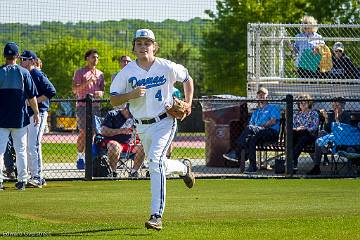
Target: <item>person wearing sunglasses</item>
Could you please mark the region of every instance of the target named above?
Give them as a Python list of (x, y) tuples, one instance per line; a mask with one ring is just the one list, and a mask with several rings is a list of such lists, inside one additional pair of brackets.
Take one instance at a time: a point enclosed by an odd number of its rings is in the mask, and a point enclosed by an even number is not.
[(345, 53), (344, 51), (344, 47), (343, 43), (339, 42), (336, 42), (333, 46), (333, 55), (332, 57), (333, 67), (331, 71), (330, 77), (332, 78), (339, 79), (357, 79), (357, 70), (352, 61)]

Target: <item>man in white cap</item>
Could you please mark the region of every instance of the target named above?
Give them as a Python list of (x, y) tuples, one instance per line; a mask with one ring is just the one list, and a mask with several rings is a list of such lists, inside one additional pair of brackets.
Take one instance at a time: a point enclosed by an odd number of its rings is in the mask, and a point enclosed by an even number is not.
[(334, 53), (332, 57), (333, 67), (331, 70), (330, 76), (331, 78), (342, 79), (357, 79), (357, 70), (350, 58), (344, 53), (344, 45), (340, 42), (336, 42), (333, 46), (333, 53)]
[(185, 67), (165, 59), (155, 57), (159, 47), (155, 39), (154, 33), (148, 29), (140, 29), (136, 31), (133, 43), (133, 52), (137, 57), (136, 61), (132, 61), (121, 71), (116, 76), (111, 85), (110, 90), (111, 95), (110, 101), (113, 106), (117, 106), (127, 102), (131, 103), (129, 109), (135, 120), (137, 130), (145, 151), (149, 164), (152, 197), (151, 206), (151, 215), (149, 220), (145, 222), (145, 227), (149, 229), (162, 230), (162, 217), (165, 205), (166, 187), (166, 175), (175, 173), (181, 175), (187, 187), (193, 187), (195, 180), (194, 176), (191, 170), (191, 164), (189, 160), (183, 162), (167, 159), (166, 154), (169, 146), (174, 136), (177, 126), (176, 119), (166, 113), (166, 107), (172, 104), (173, 85), (177, 81), (182, 82), (184, 90), (185, 100), (189, 105), (189, 113), (190, 115), (194, 88), (193, 81)]

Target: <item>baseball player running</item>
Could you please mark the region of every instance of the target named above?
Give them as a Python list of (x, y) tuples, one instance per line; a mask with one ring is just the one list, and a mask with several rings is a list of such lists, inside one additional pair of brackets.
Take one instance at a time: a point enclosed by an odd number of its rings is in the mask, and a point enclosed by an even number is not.
[(136, 31), (133, 43), (133, 51), (138, 59), (129, 63), (122, 71), (117, 74), (112, 83), (110, 89), (111, 96), (110, 101), (113, 106), (118, 106), (126, 102), (130, 102), (130, 111), (135, 119), (136, 127), (147, 157), (149, 164), (152, 197), (151, 204), (151, 215), (149, 220), (145, 223), (145, 227), (149, 229), (162, 230), (162, 217), (165, 207), (166, 185), (166, 174), (179, 174), (183, 179), (187, 187), (191, 188), (195, 181), (194, 175), (191, 170), (191, 163), (185, 164), (179, 161), (169, 160), (166, 157), (167, 150), (174, 136), (177, 125), (176, 119), (170, 116), (166, 112), (166, 107), (172, 103), (173, 84), (177, 81), (183, 82), (185, 97), (185, 101), (191, 106), (193, 95), (193, 80), (189, 75), (187, 69), (180, 65), (165, 59), (154, 57), (159, 47), (155, 39), (154, 33), (148, 29), (141, 29)]

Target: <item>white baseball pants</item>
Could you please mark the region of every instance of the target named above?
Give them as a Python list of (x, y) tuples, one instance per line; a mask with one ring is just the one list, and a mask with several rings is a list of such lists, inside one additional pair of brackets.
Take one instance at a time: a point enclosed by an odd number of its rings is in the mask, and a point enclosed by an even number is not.
[(177, 123), (175, 119), (171, 117), (168, 117), (158, 122), (151, 124), (138, 124), (136, 125), (138, 133), (149, 163), (149, 168), (150, 174), (152, 198), (151, 203), (151, 215), (155, 215), (162, 216), (165, 208), (166, 186), (166, 175), (172, 174), (185, 175), (187, 171), (187, 167), (182, 162), (175, 160), (170, 160), (166, 158), (167, 151), (174, 137), (177, 127)]
[[(16, 165), (18, 174), (17, 178), (19, 182), (20, 181), (27, 182), (28, 175), (27, 174), (27, 156), (26, 152), (27, 144), (27, 127), (21, 128), (0, 128), (0, 168), (1, 172), (0, 173), (0, 182), (3, 182), (3, 174), (2, 172), (4, 163), (3, 158), (9, 138), (9, 134), (11, 133), (13, 140), (13, 145), (15, 150), (16, 156)], [(34, 123), (29, 123), (32, 124)]]
[[(28, 165), (30, 173), (32, 178), (42, 178), (42, 171), (43, 167), (42, 156), (42, 147), (41, 143), (42, 135), (43, 135), (46, 123), (48, 114), (48, 112), (44, 111), (46, 112), (40, 112), (39, 117), (39, 124), (35, 125), (30, 123), (27, 127), (27, 137), (28, 159)], [(33, 123), (33, 115), (30, 119), (30, 122)]]

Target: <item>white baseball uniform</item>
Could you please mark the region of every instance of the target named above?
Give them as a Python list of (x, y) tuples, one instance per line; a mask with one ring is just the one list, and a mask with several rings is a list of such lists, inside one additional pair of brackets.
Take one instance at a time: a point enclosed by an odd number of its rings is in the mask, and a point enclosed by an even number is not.
[(185, 175), (187, 171), (186, 167), (181, 161), (169, 160), (166, 157), (167, 150), (173, 140), (177, 125), (176, 119), (170, 116), (165, 115), (166, 111), (165, 107), (172, 102), (173, 85), (176, 81), (185, 82), (189, 79), (188, 70), (181, 65), (172, 62), (168, 60), (156, 57), (154, 62), (149, 70), (147, 71), (138, 66), (136, 61), (130, 62), (122, 71), (117, 74), (112, 83), (110, 89), (111, 95), (117, 95), (131, 92), (135, 87), (142, 86), (146, 86), (146, 92), (144, 96), (129, 100), (130, 105), (129, 109), (136, 121), (136, 127), (147, 157), (149, 164), (151, 183), (152, 202), (151, 203), (151, 215), (162, 216), (165, 207), (166, 185), (166, 175), (173, 174)]

